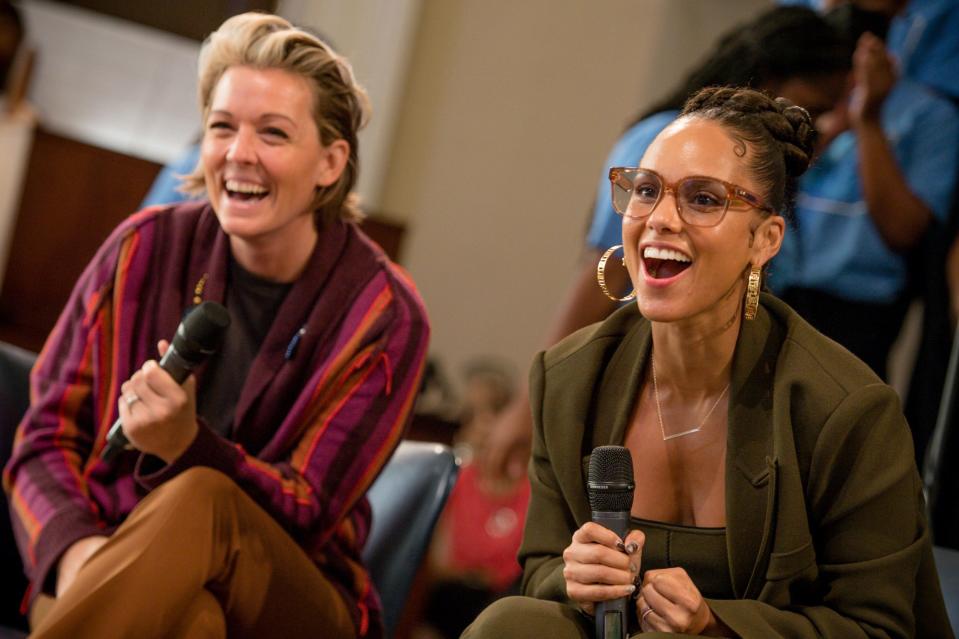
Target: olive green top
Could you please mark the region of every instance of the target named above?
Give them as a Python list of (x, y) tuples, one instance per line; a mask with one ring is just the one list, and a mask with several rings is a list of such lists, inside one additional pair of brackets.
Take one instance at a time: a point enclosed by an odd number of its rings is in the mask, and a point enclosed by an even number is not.
[(683, 568), (704, 597), (718, 599), (732, 599), (734, 595), (728, 565), (726, 546), (726, 529), (722, 527), (697, 527), (630, 517), (630, 528), (641, 530), (645, 535), (645, 542), (642, 553), (641, 575), (650, 570), (678, 567)]
[[(742, 323), (732, 363), (724, 482), (727, 561), (734, 598), (707, 600), (714, 614), (743, 639), (794, 638), (953, 637), (936, 574), (910, 432), (901, 411), (898, 395), (857, 358), (818, 332), (781, 301), (763, 293), (757, 318)], [(522, 590), (524, 595), (571, 604), (566, 591), (562, 556), (575, 530), (591, 519), (583, 469), (594, 446), (623, 443), (650, 351), (651, 326), (634, 304), (621, 308), (601, 323), (579, 330), (534, 360), (530, 376), (530, 398), (534, 428), (530, 467), (531, 495), (520, 559), (524, 567)]]

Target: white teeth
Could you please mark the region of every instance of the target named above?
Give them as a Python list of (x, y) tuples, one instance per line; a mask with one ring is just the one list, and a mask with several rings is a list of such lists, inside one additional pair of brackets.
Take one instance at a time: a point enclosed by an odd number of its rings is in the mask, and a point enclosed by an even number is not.
[(227, 180), (225, 185), (227, 189), (232, 192), (258, 195), (259, 194), (263, 194), (268, 192), (268, 189), (260, 185), (231, 179), (232, 180)]
[(655, 247), (645, 247), (643, 254), (643, 258), (649, 258), (667, 260), (671, 260), (681, 262), (691, 262), (691, 258), (688, 256), (675, 250)]

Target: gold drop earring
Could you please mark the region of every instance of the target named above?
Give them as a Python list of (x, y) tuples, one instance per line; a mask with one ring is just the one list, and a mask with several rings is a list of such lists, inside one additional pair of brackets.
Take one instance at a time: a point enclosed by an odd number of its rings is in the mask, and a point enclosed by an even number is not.
[(745, 298), (744, 316), (746, 320), (754, 320), (757, 314), (761, 287), (761, 280), (762, 272), (760, 266), (752, 265), (749, 273)]

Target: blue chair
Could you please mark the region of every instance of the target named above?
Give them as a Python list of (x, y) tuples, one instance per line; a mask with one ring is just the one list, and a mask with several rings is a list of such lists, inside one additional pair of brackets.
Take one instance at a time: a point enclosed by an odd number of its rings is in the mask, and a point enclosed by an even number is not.
[[(434, 526), (457, 477), (459, 463), (448, 446), (423, 442), (403, 441), (368, 493), (373, 513), (372, 527), (363, 555), (380, 593), (388, 636), (392, 636), (405, 604), (409, 588), (426, 551)], [(0, 469), (10, 456), (15, 428), (26, 410), (29, 400), (28, 376), (36, 355), (0, 341)], [(26, 630), (26, 621), (18, 614), (18, 605), (27, 585), (13, 538), (5, 494), (0, 490), (0, 576), (0, 639), (19, 639), (26, 636), (19, 630)]]
[(937, 569), (940, 577), (940, 582), (944, 599), (954, 635), (959, 636), (959, 551), (942, 547), (934, 547), (933, 552)]
[(387, 636), (392, 636), (402, 613), (413, 579), (420, 565), (432, 535), (432, 531), (458, 475), (459, 463), (448, 446), (423, 442), (403, 441), (368, 492), (373, 514), (372, 528), (363, 553), (364, 560), (380, 593)]

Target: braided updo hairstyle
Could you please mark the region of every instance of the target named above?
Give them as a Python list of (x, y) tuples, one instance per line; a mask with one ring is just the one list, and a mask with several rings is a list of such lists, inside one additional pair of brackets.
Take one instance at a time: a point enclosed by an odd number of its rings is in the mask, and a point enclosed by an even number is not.
[(744, 156), (749, 155), (748, 168), (763, 190), (762, 195), (768, 205), (785, 214), (789, 214), (798, 179), (809, 166), (817, 133), (806, 111), (783, 98), (772, 98), (761, 92), (746, 88), (724, 87), (708, 87), (697, 92), (686, 103), (679, 117), (692, 117), (715, 121), (725, 126), (742, 147), (736, 152)]

